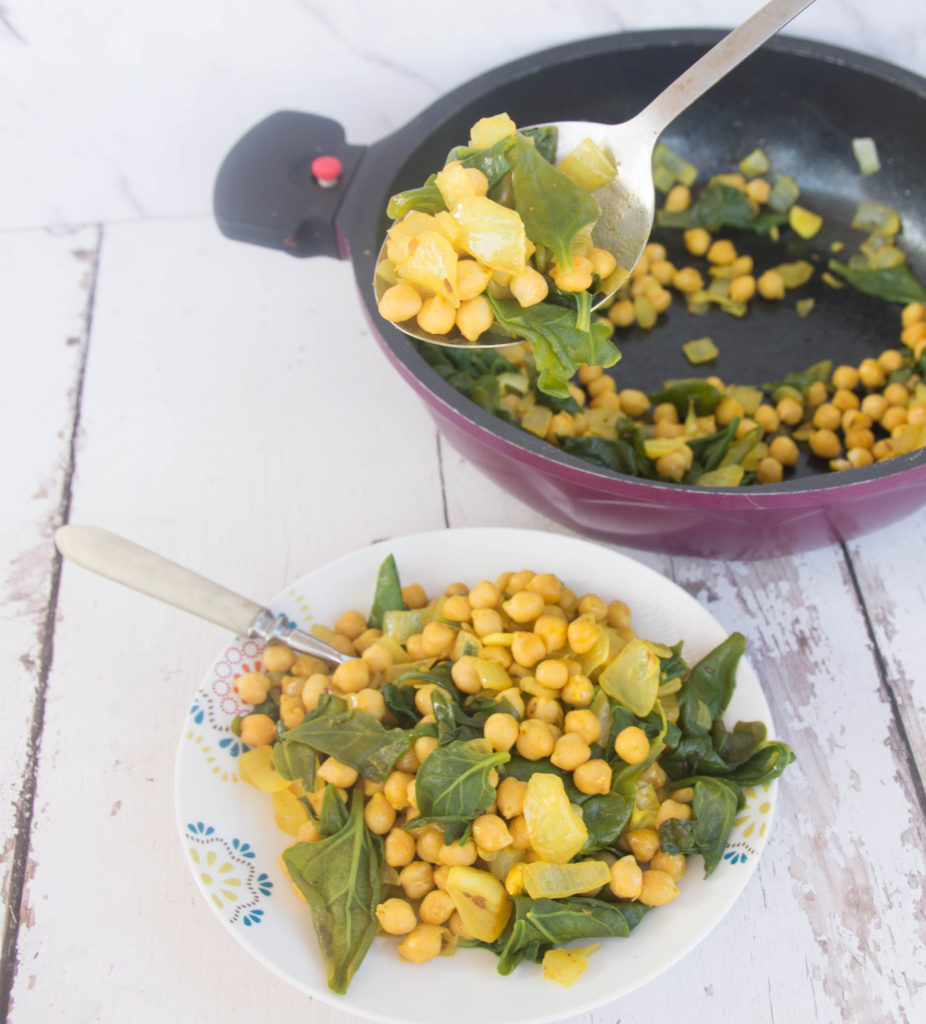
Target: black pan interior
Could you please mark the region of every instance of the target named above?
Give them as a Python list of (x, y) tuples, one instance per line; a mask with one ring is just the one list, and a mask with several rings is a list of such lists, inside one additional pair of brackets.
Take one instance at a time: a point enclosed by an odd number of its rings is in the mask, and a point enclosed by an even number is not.
[[(759, 270), (786, 260), (808, 257), (824, 269), (833, 241), (845, 244), (844, 260), (866, 236), (848, 228), (857, 204), (864, 199), (894, 207), (902, 214), (903, 232), (899, 242), (921, 279), (926, 273), (926, 193), (920, 185), (926, 160), (926, 81), (883, 63), (821, 45), (780, 37), (752, 56), (678, 118), (662, 137), (665, 143), (700, 169), (699, 181), (728, 170), (758, 145), (767, 152), (776, 170), (792, 175), (802, 188), (801, 204), (823, 215), (825, 227), (815, 239), (776, 244), (751, 232), (725, 231), (741, 251), (753, 254)], [(466, 140), (469, 126), (480, 117), (506, 110), (518, 124), (571, 119), (618, 122), (632, 117), (706, 50), (719, 33), (677, 32), (614, 36), (562, 48), (499, 70), (458, 90), (392, 139), (394, 174), (388, 176), (387, 195), (422, 182), (443, 160), (449, 148)], [(665, 379), (716, 374), (729, 383), (760, 384), (825, 359), (853, 363), (899, 345), (900, 309), (846, 287), (836, 291), (823, 283), (818, 272), (812, 282), (780, 303), (756, 300), (742, 320), (719, 311), (692, 317), (678, 298), (651, 332), (636, 327), (614, 335), (624, 356), (614, 371), (621, 387), (659, 388)], [(680, 350), (682, 342), (709, 335), (721, 350), (717, 361), (704, 368), (692, 368)], [(877, 142), (882, 171), (866, 179), (860, 174), (851, 146), (853, 137), (870, 136)], [(814, 310), (803, 320), (794, 310), (796, 297), (814, 297)], [(383, 209), (378, 214), (378, 238), (388, 226)], [(673, 245), (677, 235), (655, 235)]]

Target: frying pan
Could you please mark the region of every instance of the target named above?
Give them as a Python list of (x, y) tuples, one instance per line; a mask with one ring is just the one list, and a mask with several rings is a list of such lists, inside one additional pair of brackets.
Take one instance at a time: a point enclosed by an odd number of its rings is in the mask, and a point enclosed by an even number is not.
[[(926, 502), (926, 451), (913, 452), (864, 468), (833, 473), (808, 457), (780, 484), (736, 488), (707, 488), (641, 480), (590, 465), (490, 414), (449, 386), (427, 363), (412, 340), (378, 317), (372, 290), (374, 261), (388, 223), (385, 212), (388, 196), (424, 181), (481, 116), (506, 111), (519, 125), (572, 118), (617, 122), (628, 119), (724, 35), (714, 30), (666, 30), (601, 36), (541, 52), (486, 73), (444, 96), (402, 129), (368, 148), (349, 144), (339, 123), (315, 115), (281, 111), (250, 130), (230, 151), (217, 176), (213, 206), (220, 230), (229, 237), (301, 255), (350, 258), (373, 333), (397, 371), (423, 399), (440, 430), (465, 457), (522, 501), (583, 534), (630, 546), (676, 554), (748, 559), (786, 554), (847, 540), (905, 517)], [(846, 243), (845, 258), (865, 236), (848, 228), (858, 201), (879, 202), (899, 210), (905, 227), (900, 242), (915, 270), (926, 270), (926, 192), (919, 186), (926, 163), (926, 80), (877, 59), (815, 42), (780, 35), (757, 52), (674, 122), (662, 140), (707, 175), (730, 170), (758, 145), (765, 149), (777, 170), (793, 176), (802, 188), (801, 204), (823, 215), (824, 229), (812, 244), (822, 270), (833, 240)], [(718, 311), (695, 318), (676, 302), (652, 332), (635, 328), (615, 334), (624, 359), (612, 370), (622, 386), (656, 390), (669, 378), (696, 376), (681, 352), (681, 342), (708, 335), (721, 351), (711, 370), (727, 382), (762, 384), (826, 359), (850, 364), (899, 346), (899, 309), (847, 287), (837, 290), (820, 283), (819, 272), (800, 294), (815, 297), (813, 312), (802, 320), (790, 304), (755, 303), (743, 320)], [(760, 236), (726, 233), (763, 268), (808, 253)], [(873, 136), (883, 163), (880, 173), (862, 178), (851, 149), (853, 137)], [(343, 172), (334, 187), (322, 187), (312, 176), (311, 162), (322, 153), (339, 157)]]

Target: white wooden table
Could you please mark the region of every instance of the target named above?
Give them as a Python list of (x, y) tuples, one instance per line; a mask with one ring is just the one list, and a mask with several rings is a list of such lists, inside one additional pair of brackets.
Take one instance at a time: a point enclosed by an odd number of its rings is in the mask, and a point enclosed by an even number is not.
[[(87, 9), (6, 0), (0, 10), (0, 326), (5, 363), (0, 382), (0, 594), (3, 718), (0, 770), (0, 873), (5, 908), (1, 994), (14, 1024), (309, 1020), (338, 1024), (357, 1020), (292, 990), (254, 962), (219, 925), (197, 891), (176, 837), (172, 790), (175, 748), (191, 694), (225, 638), (220, 631), (57, 561), (50, 535), (62, 521), (107, 526), (256, 598), (266, 598), (318, 564), (381, 538), (444, 527), (508, 524), (566, 532), (486, 481), (439, 438), (426, 412), (380, 354), (361, 315), (349, 265), (323, 261), (309, 264), (225, 241), (209, 216), (211, 180), (228, 146), (249, 126), (280, 107), (326, 112), (349, 126), (351, 142), (369, 143), (398, 127), (446, 90), (495, 65), (558, 42), (624, 29), (732, 25), (755, 5), (735, 0), (665, 0), (657, 5), (469, 0), (462, 20), (447, 5), (279, 0), (166, 0), (155, 7), (101, 0)], [(813, 553), (739, 565), (629, 551), (697, 596), (728, 629), (743, 631), (781, 735), (799, 754), (782, 784), (774, 835), (744, 895), (718, 928), (670, 974), (572, 1024), (642, 1024), (650, 1020), (911, 1023), (926, 1020), (926, 761), (924, 656), (926, 509), (887, 530)], [(926, 74), (926, 27), (910, 0), (819, 0), (789, 31), (864, 51)]]

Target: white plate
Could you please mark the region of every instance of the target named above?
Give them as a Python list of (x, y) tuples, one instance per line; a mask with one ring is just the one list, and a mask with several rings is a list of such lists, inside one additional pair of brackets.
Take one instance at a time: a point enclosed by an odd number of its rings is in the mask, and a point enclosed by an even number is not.
[[(236, 699), (234, 676), (260, 666), (260, 646), (240, 639), (226, 647), (200, 686), (183, 729), (177, 761), (176, 802), (181, 840), (196, 882), (224, 925), (255, 958), (294, 986), (340, 1009), (374, 1020), (410, 1024), (444, 1021), (448, 1024), (537, 1024), (583, 1013), (630, 992), (668, 969), (710, 933), (738, 897), (755, 868), (772, 822), (776, 784), (754, 788), (736, 823), (725, 856), (711, 877), (703, 880), (700, 859), (692, 858), (675, 902), (651, 912), (627, 939), (605, 939), (582, 978), (568, 990), (542, 978), (541, 966), (525, 962), (508, 978), (497, 975), (494, 955), (470, 948), (420, 967), (400, 961), (392, 940), (378, 936), (344, 997), (330, 993), (307, 907), (297, 897), (277, 864), (280, 852), (290, 839), (275, 829), (269, 797), (238, 781), (235, 761), (241, 745), (229, 730), (230, 719), (249, 710)], [(685, 659), (692, 665), (728, 635), (718, 622), (685, 591), (648, 568), (606, 547), (559, 535), (515, 529), (481, 528), (434, 532), (386, 541), (342, 558), (298, 580), (270, 606), (302, 626), (333, 622), (344, 609), (369, 609), (379, 565), (389, 552), (395, 555), (403, 583), (420, 582), (430, 594), (457, 580), (471, 585), (510, 569), (555, 573), (579, 595), (589, 592), (628, 602), (637, 634), (670, 645), (684, 639)], [(770, 712), (752, 668), (744, 658), (726, 720), (762, 720), (771, 727)]]

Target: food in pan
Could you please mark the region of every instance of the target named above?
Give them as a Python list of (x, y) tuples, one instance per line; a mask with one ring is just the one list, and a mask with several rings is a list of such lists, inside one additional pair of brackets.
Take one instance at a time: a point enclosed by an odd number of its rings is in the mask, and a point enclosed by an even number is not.
[(384, 319), (398, 323), (414, 320), (419, 328), (437, 337), (456, 332), (472, 342), (489, 330), (531, 342), (540, 387), (548, 393), (566, 396), (567, 383), (580, 363), (612, 366), (620, 356), (608, 338), (609, 330), (591, 317), (592, 297), (599, 291), (610, 292), (627, 275), (610, 252), (593, 246), (591, 234), (601, 212), (591, 193), (615, 176), (612, 157), (589, 139), (554, 167), (556, 132), (552, 127), (519, 131), (506, 113), (480, 120), (472, 129), (468, 146), (453, 149), (442, 167), (424, 185), (392, 197), (387, 213), (395, 222), (387, 233), (385, 258), (377, 265), (377, 278), (383, 287), (377, 306)]
[(382, 564), (370, 614), (349, 610), (319, 635), (352, 656), (337, 669), (278, 645), (265, 648), (263, 671), (238, 677), (237, 689), (254, 710), (233, 724), (248, 749), (239, 756), (240, 776), (271, 796), (276, 824), (291, 838), (281, 864), (310, 909), (332, 990), (343, 994), (377, 933), (394, 936), (400, 957), (419, 964), (469, 945), (488, 948), (498, 956), (498, 972), (508, 974), (525, 960), (543, 964), (545, 974), (566, 985), (577, 979), (597, 945), (574, 949), (572, 941), (628, 935), (646, 913), (675, 899), (689, 856), (700, 855), (706, 877), (719, 865), (746, 788), (775, 780), (794, 758), (786, 744), (769, 740), (762, 722), (723, 724), (745, 640), (735, 633), (692, 667), (685, 662), (681, 643), (671, 647), (636, 636), (627, 603), (590, 594), (578, 596), (553, 574), (517, 571), (470, 585), (455, 583), (431, 598), (417, 585), (402, 586), (392, 557)]
[[(753, 302), (792, 305), (812, 330), (813, 300), (800, 292), (815, 273), (832, 289), (850, 286), (885, 300), (884, 321), (896, 342), (874, 341), (872, 355), (852, 365), (836, 360), (783, 369), (774, 381), (730, 381), (713, 374), (666, 381), (663, 388), (644, 393), (620, 372), (605, 374), (600, 366), (583, 365), (568, 386), (568, 397), (543, 393), (529, 348), (516, 346), (496, 351), (449, 350), (423, 345), (418, 349), (441, 376), (486, 409), (590, 463), (633, 476), (703, 486), (742, 486), (786, 481), (802, 454), (817, 471), (852, 469), (926, 447), (926, 294), (896, 240), (902, 229), (897, 211), (869, 202), (860, 204), (848, 229), (861, 241), (855, 253), (826, 252), (824, 260), (810, 248), (823, 220), (800, 202), (800, 186), (790, 177), (774, 174), (768, 157), (759, 149), (748, 155), (733, 173), (714, 176), (700, 192), (692, 192), (697, 170), (662, 145), (655, 154), (654, 178), (666, 197), (656, 217), (663, 241), (652, 241), (603, 318), (617, 338), (630, 327), (658, 331), (662, 314), (680, 299), (693, 322), (710, 308), (745, 319)], [(769, 234), (783, 246), (796, 238), (808, 247), (805, 255), (758, 268), (747, 250), (751, 232)], [(696, 325), (683, 349), (691, 367), (708, 371), (719, 350), (710, 337), (698, 336)]]

